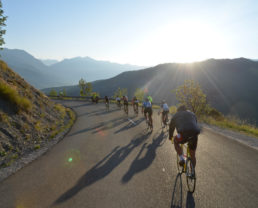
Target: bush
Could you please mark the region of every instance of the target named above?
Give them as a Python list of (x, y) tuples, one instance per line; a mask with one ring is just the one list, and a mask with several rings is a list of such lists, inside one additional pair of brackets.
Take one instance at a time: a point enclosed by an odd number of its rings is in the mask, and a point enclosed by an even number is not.
[(22, 110), (28, 112), (29, 110), (32, 106), (31, 102), (27, 99), (21, 96), (13, 89), (8, 85), (2, 82), (0, 82), (0, 97), (4, 99), (13, 105), (14, 105), (16, 111), (18, 112)]
[(209, 108), (207, 112), (207, 115), (211, 117), (216, 120), (223, 120), (224, 118), (223, 114), (214, 108)]

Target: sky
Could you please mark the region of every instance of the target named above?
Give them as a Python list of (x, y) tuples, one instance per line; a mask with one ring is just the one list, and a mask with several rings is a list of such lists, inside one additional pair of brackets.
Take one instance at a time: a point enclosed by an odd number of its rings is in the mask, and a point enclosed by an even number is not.
[(210, 58), (235, 58), (242, 57), (258, 59), (258, 0), (216, 0), (212, 1), (202, 0), (102, 0), (2, 0), (4, 13), (8, 18), (6, 24), (5, 47), (13, 49), (23, 49), (37, 58), (44, 59), (55, 59), (60, 60), (79, 56), (83, 57), (87, 56), (99, 60), (106, 60), (118, 63), (126, 64), (126, 63), (143, 66), (148, 66), (173, 62), (191, 62), (204, 60)]

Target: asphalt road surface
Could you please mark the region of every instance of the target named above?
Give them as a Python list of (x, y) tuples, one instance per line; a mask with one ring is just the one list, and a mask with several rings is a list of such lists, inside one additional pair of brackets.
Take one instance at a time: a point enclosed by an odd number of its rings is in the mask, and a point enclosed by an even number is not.
[(141, 114), (137, 118), (133, 115), (131, 107), (128, 117), (114, 105), (111, 105), (110, 110), (106, 111), (104, 104), (93, 105), (79, 101), (61, 101), (76, 111), (78, 118), (75, 124), (67, 136), (47, 153), (16, 173), (0, 183), (0, 208), (10, 208), (65, 207), (69, 208), (76, 207), (85, 208), (98, 207), (105, 208), (128, 207), (132, 208), (157, 207), (167, 208), (172, 207), (176, 208), (185, 207), (249, 207), (258, 208), (258, 151), (204, 129), (199, 138), (197, 152), (197, 165), (196, 169), (197, 177), (196, 189), (194, 194), (188, 194), (187, 189), (185, 175), (180, 176), (177, 172), (175, 152), (166, 132), (161, 130), (160, 118), (155, 111), (154, 131), (150, 134), (146, 129), (146, 124)]

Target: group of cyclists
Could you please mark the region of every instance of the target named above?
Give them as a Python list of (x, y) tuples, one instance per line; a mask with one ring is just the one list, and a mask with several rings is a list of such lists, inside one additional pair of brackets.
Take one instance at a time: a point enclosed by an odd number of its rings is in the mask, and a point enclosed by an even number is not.
[[(184, 165), (185, 161), (183, 154), (182, 148), (181, 148), (180, 144), (188, 143), (190, 155), (195, 168), (196, 163), (196, 159), (195, 154), (197, 146), (198, 136), (200, 133), (200, 129), (197, 124), (197, 119), (194, 113), (187, 110), (186, 106), (182, 105), (177, 108), (177, 112), (173, 116), (170, 121), (169, 126), (169, 140), (172, 140), (175, 128), (177, 130), (177, 134), (174, 138), (174, 145), (175, 149), (179, 156), (180, 161), (179, 162), (180, 165)], [(142, 104), (142, 108), (141, 110), (144, 115), (146, 121), (151, 127), (151, 131), (153, 128), (153, 121), (152, 116), (153, 112), (152, 107), (153, 104), (151, 96), (147, 96)], [(165, 100), (161, 101), (160, 109), (158, 114), (162, 113), (162, 117), (163, 129), (168, 123), (169, 107)], [(129, 102), (128, 97), (125, 95), (121, 98), (117, 96), (116, 99), (117, 106), (121, 109), (121, 105), (123, 104), (125, 113), (128, 115), (128, 108)], [(138, 115), (139, 101), (135, 95), (131, 101), (135, 114)], [(105, 95), (105, 103), (109, 105), (109, 98)]]

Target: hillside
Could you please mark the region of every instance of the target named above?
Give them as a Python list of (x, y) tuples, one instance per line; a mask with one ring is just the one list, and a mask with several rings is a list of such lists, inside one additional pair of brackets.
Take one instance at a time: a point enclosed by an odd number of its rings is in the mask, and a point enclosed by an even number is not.
[(49, 71), (49, 67), (45, 65), (39, 60), (34, 57), (25, 51), (16, 49), (10, 49), (4, 48), (0, 53), (1, 55), (1, 59), (7, 63), (10, 68), (11, 68), (28, 82), (35, 87), (39, 89), (49, 87), (54, 87), (61, 86), (65, 84), (65, 82), (62, 82), (61, 79), (48, 72)]
[(59, 62), (58, 60), (50, 59), (40, 59), (40, 61), (44, 64), (48, 66), (55, 64)]
[[(258, 104), (258, 62), (252, 61), (248, 59), (240, 58), (236, 59), (212, 59), (201, 62), (198, 62), (190, 64), (178, 64), (174, 63), (158, 65), (158, 66), (142, 70), (126, 72), (110, 79), (93, 82), (93, 90), (99, 92), (102, 96), (107, 95), (111, 96), (118, 87), (127, 88), (129, 97), (132, 97), (136, 88), (140, 88), (147, 89), (149, 93), (153, 96), (155, 102), (159, 102), (163, 99), (166, 99), (171, 106), (177, 103), (175, 96), (175, 94), (171, 92), (185, 81), (183, 80), (191, 79), (197, 81), (207, 95), (209, 103), (220, 111), (225, 114), (236, 115), (243, 119), (250, 121), (254, 121), (258, 122), (258, 112), (257, 108)], [(72, 86), (67, 88), (66, 87), (68, 95), (79, 95), (78, 86)], [(47, 93), (49, 90), (45, 90)]]
[(62, 61), (57, 63), (50, 66), (51, 72), (56, 76), (60, 76), (65, 83), (73, 84), (77, 84), (80, 79), (83, 78), (87, 80), (88, 81), (93, 81), (97, 80), (110, 78), (119, 74), (125, 71), (129, 71), (133, 70), (140, 69), (141, 67), (130, 65), (125, 65), (114, 63), (113, 63), (106, 61), (98, 61), (93, 59), (89, 57), (77, 57), (75, 58), (69, 59), (65, 59)]
[(102, 79), (106, 79), (114, 76), (122, 72), (126, 71), (135, 70), (142, 67), (130, 65), (125, 65), (103, 61), (99, 61), (92, 59), (88, 57), (83, 58), (79, 57), (75, 58), (67, 59), (59, 62), (55, 60), (41, 60), (37, 59), (25, 51), (16, 49), (9, 49), (5, 48), (4, 50), (0, 52), (1, 58), (4, 61), (17, 73), (22, 76), (25, 80), (38, 89), (41, 89), (51, 87), (58, 87), (60, 86), (77, 84), (82, 77), (88, 81), (92, 81)]
[(60, 105), (56, 104), (49, 99), (42, 93), (31, 86), (22, 78), (12, 70), (2, 61), (0, 61), (0, 168), (8, 166), (16, 159), (33, 151), (40, 148), (57, 135), (61, 131), (67, 128), (72, 124), (72, 120), (74, 116), (72, 112)]

